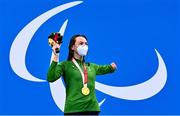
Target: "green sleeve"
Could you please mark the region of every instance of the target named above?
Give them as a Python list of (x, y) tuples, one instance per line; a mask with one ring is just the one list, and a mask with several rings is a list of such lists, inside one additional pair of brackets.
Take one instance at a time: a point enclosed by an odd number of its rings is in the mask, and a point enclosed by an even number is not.
[(63, 74), (63, 62), (59, 63), (52, 61), (52, 62), (49, 68), (47, 75), (47, 81), (49, 82), (53, 82), (59, 79)]
[(91, 64), (93, 65), (96, 72), (96, 75), (101, 75), (114, 72), (116, 70), (114, 69), (113, 68), (111, 65), (103, 65)]

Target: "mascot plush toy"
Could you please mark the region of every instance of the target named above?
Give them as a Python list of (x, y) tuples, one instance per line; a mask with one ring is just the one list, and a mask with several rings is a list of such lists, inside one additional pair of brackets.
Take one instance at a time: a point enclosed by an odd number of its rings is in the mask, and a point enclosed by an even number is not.
[[(48, 42), (51, 47), (53, 47), (56, 43), (60, 45), (62, 43), (62, 39), (63, 37), (60, 33), (56, 32), (57, 33), (51, 33), (48, 37)], [(59, 53), (60, 52), (59, 48), (54, 49), (56, 50), (56, 53)]]

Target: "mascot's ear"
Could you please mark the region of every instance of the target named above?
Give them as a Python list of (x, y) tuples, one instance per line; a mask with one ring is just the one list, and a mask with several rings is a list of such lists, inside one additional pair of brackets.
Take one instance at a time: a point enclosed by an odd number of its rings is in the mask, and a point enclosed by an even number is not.
[(49, 39), (53, 39), (55, 34), (56, 33), (52, 33), (48, 36), (48, 39), (51, 38)]
[(57, 32), (56, 34), (58, 35), (58, 39), (56, 40), (58, 40), (58, 44), (61, 44), (62, 42), (63, 36), (61, 35), (62, 34)]

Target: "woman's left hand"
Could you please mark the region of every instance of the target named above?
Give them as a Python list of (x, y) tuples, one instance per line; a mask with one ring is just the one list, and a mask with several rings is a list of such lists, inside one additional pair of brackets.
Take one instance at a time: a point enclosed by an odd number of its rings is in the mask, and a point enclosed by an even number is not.
[(111, 63), (111, 66), (114, 68), (112, 69), (117, 69), (117, 67), (115, 63), (113, 63), (115, 62)]

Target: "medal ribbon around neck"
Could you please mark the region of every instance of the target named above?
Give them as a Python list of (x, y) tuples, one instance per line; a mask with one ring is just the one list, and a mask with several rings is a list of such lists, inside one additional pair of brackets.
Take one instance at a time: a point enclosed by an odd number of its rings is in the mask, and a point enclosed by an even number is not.
[(89, 88), (87, 86), (88, 78), (88, 74), (87, 69), (84, 62), (83, 67), (84, 65), (83, 69), (84, 67), (84, 74), (83, 72), (76, 60), (73, 58), (72, 61), (76, 66), (79, 70), (81, 74), (83, 82), (83, 85), (82, 92), (84, 95), (88, 95), (90, 92)]

